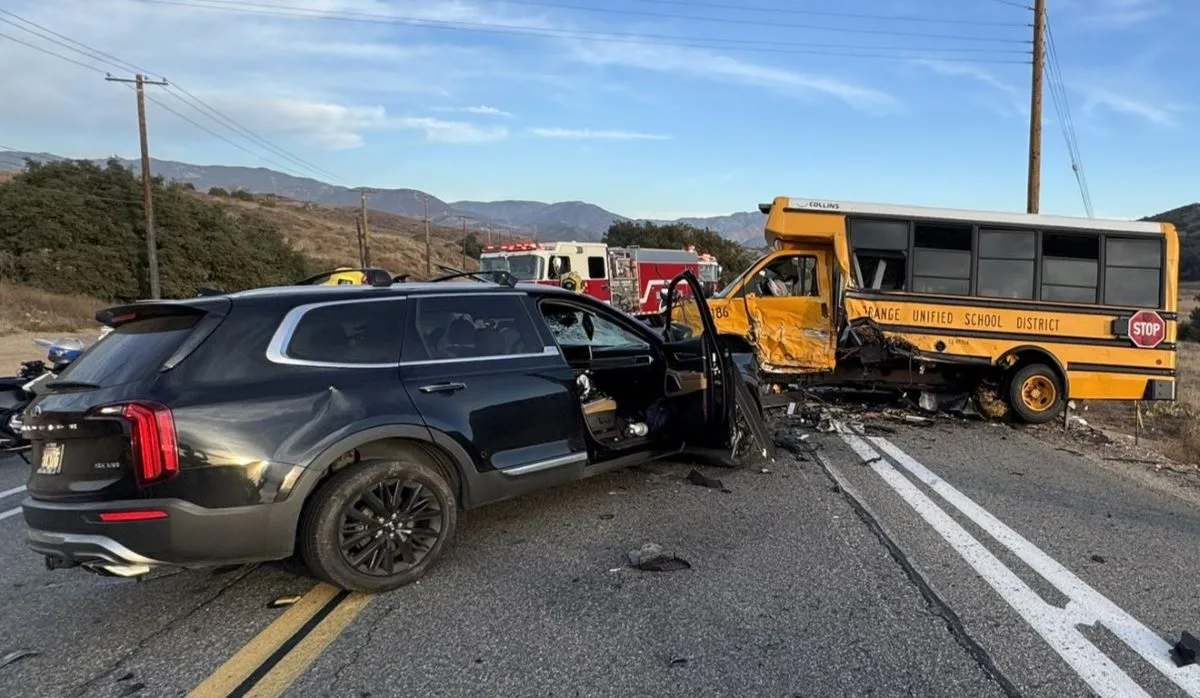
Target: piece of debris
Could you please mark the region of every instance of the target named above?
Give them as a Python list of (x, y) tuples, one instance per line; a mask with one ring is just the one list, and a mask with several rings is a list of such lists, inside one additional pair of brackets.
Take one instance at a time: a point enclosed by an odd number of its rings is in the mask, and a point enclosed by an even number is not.
[(1107, 561), (1103, 556), (1096, 554), (1091, 555), (1091, 560), (1094, 562), (1103, 564)]
[(674, 571), (690, 569), (691, 565), (685, 560), (665, 551), (660, 545), (653, 543), (647, 543), (638, 549), (629, 551), (627, 555), (631, 566), (637, 569), (645, 571)]
[(904, 415), (903, 421), (908, 424), (920, 426), (931, 426), (934, 424), (934, 420), (929, 418), (915, 415)]
[(135, 682), (124, 686), (120, 695), (123, 696), (128, 696), (137, 693), (147, 687), (143, 682)]
[(807, 446), (803, 443), (804, 437), (797, 438), (789, 433), (781, 432), (776, 434), (774, 441), (777, 446), (786, 450), (795, 455), (800, 460), (807, 460), (804, 454), (808, 451)]
[(1177, 666), (1182, 667), (1197, 663), (1197, 657), (1200, 656), (1200, 640), (1186, 631), (1184, 631), (1179, 642), (1175, 644), (1170, 653)]
[(863, 424), (863, 430), (864, 434), (869, 435), (892, 434), (896, 434), (898, 430), (887, 426), (871, 423), (873, 424)]
[(40, 654), (40, 651), (30, 650), (14, 650), (0, 658), (0, 667), (6, 666), (27, 657), (35, 656)]
[(276, 608), (290, 606), (298, 602), (303, 596), (295, 593), (294, 595), (287, 595), (275, 599), (268, 604), (268, 608)]
[(602, 514), (598, 517), (602, 520), (610, 520), (616, 517), (614, 516), (616, 515), (609, 513), (605, 513), (607, 514)]
[(760, 473), (763, 474), (770, 474), (772, 471), (768, 468), (762, 467), (764, 468), (760, 468)]
[(705, 476), (694, 468), (687, 476), (687, 481), (695, 485), (715, 489), (725, 489), (721, 480)]
[(689, 660), (683, 657), (677, 657), (669, 660), (669, 667), (678, 667), (687, 665)]

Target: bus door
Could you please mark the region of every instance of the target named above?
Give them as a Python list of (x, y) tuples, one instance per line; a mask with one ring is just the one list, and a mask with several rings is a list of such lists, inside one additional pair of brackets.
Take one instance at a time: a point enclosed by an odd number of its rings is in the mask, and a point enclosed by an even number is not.
[(836, 334), (834, 324), (831, 261), (831, 250), (827, 249), (786, 250), (771, 256), (744, 286), (744, 301), (759, 364), (772, 371), (820, 372), (832, 370), (835, 365)]

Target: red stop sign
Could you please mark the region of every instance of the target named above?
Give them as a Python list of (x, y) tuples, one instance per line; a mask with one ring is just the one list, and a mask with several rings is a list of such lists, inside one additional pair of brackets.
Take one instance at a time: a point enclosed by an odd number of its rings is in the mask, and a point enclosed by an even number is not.
[(1129, 321), (1128, 331), (1129, 337), (1135, 346), (1143, 348), (1154, 348), (1165, 340), (1167, 327), (1165, 322), (1158, 312), (1151, 310), (1140, 310), (1132, 315)]

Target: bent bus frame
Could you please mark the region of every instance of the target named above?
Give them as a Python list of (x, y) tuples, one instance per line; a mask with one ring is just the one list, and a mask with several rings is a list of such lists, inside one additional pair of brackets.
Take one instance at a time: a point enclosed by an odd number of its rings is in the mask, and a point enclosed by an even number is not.
[(1179, 245), (1175, 228), (1167, 223), (1091, 219), (781, 197), (759, 207), (766, 214), (765, 237), (770, 250), (708, 302), (725, 342), (754, 354), (767, 381), (787, 383), (976, 389), (983, 384), (993, 384), (1019, 417), (1026, 422), (1048, 422), (1071, 400), (1174, 400), (1175, 386)]

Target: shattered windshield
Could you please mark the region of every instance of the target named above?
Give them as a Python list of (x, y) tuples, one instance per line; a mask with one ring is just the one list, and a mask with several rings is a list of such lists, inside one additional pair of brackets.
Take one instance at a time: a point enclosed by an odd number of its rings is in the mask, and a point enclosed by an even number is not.
[(518, 279), (524, 281), (543, 279), (544, 259), (538, 255), (526, 254), (518, 255), (486, 256), (480, 259), (481, 270), (486, 271), (504, 270), (508, 272)]

